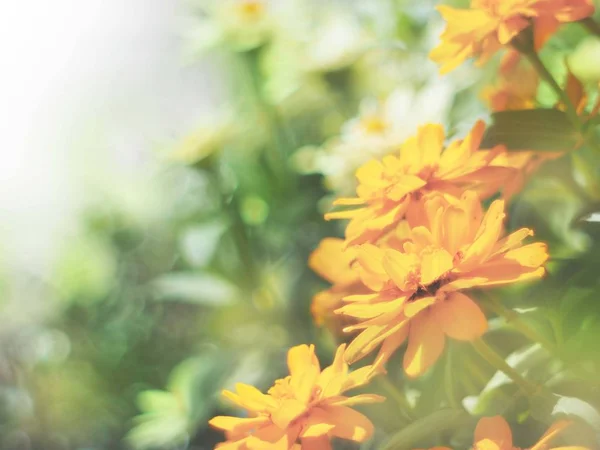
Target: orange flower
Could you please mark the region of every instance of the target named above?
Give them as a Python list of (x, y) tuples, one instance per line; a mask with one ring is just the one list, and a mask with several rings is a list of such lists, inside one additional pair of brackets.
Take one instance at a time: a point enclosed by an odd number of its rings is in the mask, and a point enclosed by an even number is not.
[(320, 292), (314, 296), (311, 306), (311, 312), (317, 325), (329, 324), (334, 330), (338, 329), (340, 320), (333, 312), (342, 305), (342, 298), (353, 293), (369, 292), (362, 283), (356, 271), (351, 269), (351, 265), (355, 258), (355, 252), (353, 248), (346, 249), (342, 239), (334, 238), (327, 238), (322, 240), (318, 247), (310, 256), (308, 264), (313, 271), (332, 284), (331, 288)]
[(495, 200), (484, 216), (478, 196), (469, 190), (458, 200), (449, 201), (440, 196), (435, 196), (424, 203), (421, 216), (415, 215), (409, 237), (401, 247), (384, 249), (368, 244), (359, 247), (357, 255), (358, 270), (364, 284), (372, 290), (371, 294), (350, 296), (343, 299), (347, 304), (335, 312), (357, 319), (358, 324), (344, 328), (346, 332), (361, 330), (347, 348), (345, 358), (350, 362), (360, 359), (381, 345), (378, 358), (383, 364), (408, 339), (408, 346), (404, 358), (404, 369), (408, 376), (415, 377), (421, 375), (438, 359), (444, 349), (446, 336), (461, 341), (471, 341), (481, 336), (487, 329), (486, 317), (473, 299), (463, 293), (464, 289), (506, 285), (521, 281), (540, 278), (546, 272), (542, 266), (548, 258), (546, 245), (542, 243), (523, 245), (522, 240), (534, 234), (531, 230), (523, 228), (502, 239), (504, 212), (504, 200)]
[(338, 348), (332, 365), (321, 371), (319, 362), (314, 352), (314, 346), (301, 345), (289, 349), (287, 361), (290, 375), (275, 382), (266, 395), (250, 385), (237, 383), (236, 392), (224, 391), (223, 395), (238, 406), (248, 411), (249, 418), (218, 416), (209, 421), (210, 425), (226, 432), (227, 441), (216, 446), (221, 450), (248, 450), (253, 449), (276, 450), (331, 450), (330, 437), (336, 437), (361, 442), (367, 440), (373, 432), (373, 426), (369, 419), (349, 406), (384, 401), (383, 397), (371, 394), (364, 394), (348, 397), (342, 394), (346, 391), (367, 384), (377, 372), (376, 366), (366, 366), (351, 373), (343, 358), (345, 344)]
[(493, 112), (512, 110), (534, 109), (536, 105), (536, 99), (539, 82), (539, 77), (533, 68), (529, 65), (519, 65), (512, 70), (505, 72), (501, 72), (500, 77), (496, 85), (484, 89), (482, 93), (482, 98)]
[(490, 194), (488, 186), (496, 186), (513, 175), (515, 171), (502, 167), (491, 167), (490, 162), (505, 149), (499, 145), (490, 152), (478, 152), (486, 125), (480, 120), (464, 140), (454, 141), (444, 150), (445, 134), (442, 126), (432, 124), (421, 127), (416, 136), (408, 139), (403, 145), (398, 156), (389, 155), (380, 160), (372, 160), (358, 169), (356, 175), (359, 182), (356, 198), (341, 198), (335, 201), (334, 205), (359, 206), (355, 209), (326, 214), (325, 219), (350, 219), (346, 232), (347, 245), (361, 244), (367, 242), (376, 242), (397, 225), (424, 194), (434, 191), (459, 197), (465, 189), (480, 189), (482, 193)]
[(591, 16), (595, 10), (591, 0), (471, 0), (471, 7), (467, 9), (457, 9), (447, 6), (439, 6), (438, 8), (448, 25), (441, 37), (442, 43), (431, 52), (430, 57), (441, 65), (441, 73), (448, 73), (457, 67), (468, 58), (477, 58), (479, 64), (484, 63), (503, 47), (508, 46), (513, 39), (533, 22), (535, 47), (539, 50), (561, 23), (572, 22)]
[[(479, 421), (475, 431), (474, 441), (474, 450), (518, 450), (518, 448), (513, 446), (512, 433), (508, 424), (505, 419), (500, 416), (484, 417)], [(588, 450), (584, 447), (579, 446), (557, 447), (549, 447), (549, 444), (565, 429), (572, 423), (564, 420), (555, 423), (550, 428), (535, 445), (529, 448), (529, 450)]]

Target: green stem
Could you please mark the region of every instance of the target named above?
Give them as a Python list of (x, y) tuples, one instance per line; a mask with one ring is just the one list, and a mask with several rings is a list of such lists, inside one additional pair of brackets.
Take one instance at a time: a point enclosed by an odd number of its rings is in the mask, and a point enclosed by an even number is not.
[(248, 77), (248, 83), (252, 92), (258, 108), (268, 123), (268, 131), (271, 142), (269, 156), (271, 160), (272, 171), (279, 177), (282, 182), (290, 181), (286, 173), (286, 144), (289, 140), (285, 135), (285, 130), (279, 115), (275, 109), (265, 97), (263, 92), (258, 60), (258, 50), (242, 54), (243, 60)]
[(480, 356), (484, 359), (493, 367), (502, 372), (512, 380), (517, 385), (530, 397), (534, 396), (538, 391), (538, 387), (524, 378), (514, 369), (494, 350), (482, 340), (480, 339), (471, 342), (474, 348)]
[(408, 420), (413, 420), (412, 411), (412, 407), (408, 401), (404, 393), (398, 389), (398, 387), (391, 383), (387, 376), (378, 376), (375, 381), (386, 394), (396, 402), (399, 408), (403, 413)]
[(540, 343), (547, 351), (556, 356), (557, 351), (556, 347), (552, 342), (525, 323), (520, 317), (518, 313), (504, 306), (495, 298), (488, 295), (487, 298), (487, 305), (492, 312), (505, 319), (506, 322), (526, 337), (532, 341)]
[(250, 289), (255, 286), (259, 275), (253, 254), (250, 238), (248, 235), (247, 229), (240, 212), (240, 205), (236, 192), (227, 193), (225, 189), (220, 170), (214, 159), (209, 161), (207, 169), (208, 173), (212, 175), (214, 185), (218, 191), (221, 207), (228, 215), (231, 221), (231, 233), (240, 259), (245, 271), (245, 285)]
[(560, 86), (543, 63), (535, 51), (531, 51), (524, 54), (530, 62), (535, 70), (542, 79), (551, 86), (554, 91), (565, 105), (567, 110), (566, 112), (574, 126), (581, 132), (583, 127), (575, 108), (567, 94)]
[(452, 359), (453, 357), (452, 350), (448, 349), (446, 356), (445, 367), (444, 380), (444, 384), (447, 397), (448, 401), (450, 405), (453, 409), (461, 409), (461, 404), (456, 395), (455, 382), (453, 375)]
[(593, 34), (599, 37), (600, 37), (600, 24), (590, 17), (587, 18), (580, 21), (580, 23), (584, 26)]
[(566, 113), (570, 121), (583, 140), (598, 153), (600, 153), (600, 147), (595, 140), (593, 134), (586, 130), (585, 123), (583, 123), (575, 107), (566, 93), (561, 87), (539, 57), (536, 51), (531, 50), (531, 51), (522, 52), (524, 56), (528, 59), (542, 80), (548, 83), (566, 107)]

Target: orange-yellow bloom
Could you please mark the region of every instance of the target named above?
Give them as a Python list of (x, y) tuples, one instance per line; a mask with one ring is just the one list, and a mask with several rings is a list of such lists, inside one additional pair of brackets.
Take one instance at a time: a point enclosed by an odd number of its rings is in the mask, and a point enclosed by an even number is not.
[(326, 220), (333, 219), (351, 219), (346, 230), (346, 245), (377, 242), (397, 225), (411, 209), (425, 194), (435, 191), (454, 196), (460, 196), (465, 189), (478, 189), (483, 194), (492, 194), (499, 184), (513, 175), (514, 171), (504, 167), (491, 167), (490, 162), (505, 149), (499, 146), (488, 152), (478, 152), (485, 128), (485, 124), (479, 121), (465, 139), (453, 142), (444, 149), (445, 132), (442, 126), (432, 124), (421, 127), (416, 136), (408, 139), (403, 145), (398, 156), (392, 155), (385, 156), (382, 160), (372, 160), (358, 169), (356, 175), (359, 181), (356, 198), (341, 198), (335, 201), (334, 205), (357, 206), (355, 209), (330, 213), (325, 216)]
[(369, 292), (362, 283), (358, 274), (351, 266), (355, 258), (355, 250), (351, 248), (346, 249), (342, 239), (334, 238), (324, 238), (318, 247), (310, 256), (308, 264), (313, 271), (332, 284), (330, 288), (315, 294), (311, 306), (311, 312), (316, 324), (320, 326), (327, 324), (339, 331), (340, 317), (332, 313), (342, 305), (342, 298), (353, 293)]
[(346, 391), (367, 384), (378, 372), (376, 366), (367, 366), (351, 372), (343, 358), (345, 344), (338, 348), (332, 365), (322, 370), (314, 351), (314, 346), (301, 345), (289, 349), (287, 361), (290, 375), (275, 382), (266, 395), (250, 385), (236, 384), (236, 393), (224, 390), (225, 397), (248, 412), (249, 418), (219, 416), (210, 420), (209, 425), (226, 432), (227, 441), (216, 446), (221, 450), (331, 450), (330, 438), (335, 437), (360, 442), (368, 440), (373, 431), (373, 425), (367, 417), (350, 407), (354, 405), (384, 401), (383, 397), (371, 394), (363, 394), (350, 397), (343, 395)]
[[(475, 431), (474, 442), (474, 450), (518, 450), (518, 448), (513, 446), (513, 441), (511, 429), (505, 419), (500, 416), (484, 417), (479, 421)], [(555, 423), (550, 428), (535, 445), (528, 448), (531, 450), (585, 450), (587, 448), (579, 446), (557, 447), (549, 447), (550, 443), (565, 429), (570, 425), (569, 421), (563, 420)]]
[(484, 215), (480, 201), (474, 192), (468, 191), (458, 200), (449, 201), (438, 195), (426, 201), (420, 218), (415, 215), (409, 237), (401, 247), (383, 249), (371, 244), (361, 245), (357, 251), (358, 270), (364, 284), (372, 290), (371, 294), (349, 296), (344, 299), (347, 304), (335, 312), (355, 318), (359, 323), (345, 328), (346, 332), (361, 330), (346, 349), (346, 358), (350, 363), (365, 356), (379, 346), (379, 361), (384, 362), (408, 339), (408, 346), (404, 358), (404, 369), (408, 376), (415, 377), (421, 375), (438, 359), (444, 349), (446, 337), (462, 341), (471, 341), (481, 336), (487, 329), (486, 317), (476, 302), (461, 291), (471, 288), (479, 288), (511, 284), (520, 281), (540, 278), (545, 272), (543, 265), (548, 257), (546, 245), (542, 243), (523, 245), (522, 241), (534, 233), (529, 229), (523, 228), (503, 238), (504, 200), (495, 200)]
[(441, 37), (442, 43), (431, 52), (430, 57), (441, 65), (441, 73), (448, 73), (457, 67), (468, 58), (476, 58), (481, 65), (503, 47), (508, 46), (515, 37), (533, 23), (535, 48), (539, 49), (557, 29), (561, 23), (578, 21), (592, 15), (595, 10), (591, 0), (471, 0), (471, 6), (467, 9), (458, 9), (448, 6), (439, 6), (438, 9), (448, 24)]
[[(481, 418), (478, 423), (474, 435), (474, 439), (473, 450), (521, 450), (517, 447), (513, 446), (513, 439), (511, 430), (509, 425), (503, 417), (499, 416)], [(571, 425), (571, 421), (561, 420), (552, 425), (536, 444), (527, 448), (530, 450), (589, 450), (585, 447), (580, 446), (554, 447), (550, 447), (551, 442), (557, 438), (561, 432)], [(428, 450), (452, 450), (447, 447), (435, 447)]]

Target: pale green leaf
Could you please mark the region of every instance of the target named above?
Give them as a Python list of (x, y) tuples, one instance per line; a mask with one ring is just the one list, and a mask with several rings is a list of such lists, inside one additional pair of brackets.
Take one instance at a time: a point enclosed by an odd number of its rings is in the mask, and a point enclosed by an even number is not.
[(554, 152), (571, 150), (575, 148), (580, 138), (578, 133), (569, 121), (568, 116), (564, 112), (554, 109), (537, 109), (533, 110), (505, 111), (492, 114), (492, 124), (486, 131), (481, 148), (488, 149), (503, 144), (509, 151), (519, 151), (530, 150)]

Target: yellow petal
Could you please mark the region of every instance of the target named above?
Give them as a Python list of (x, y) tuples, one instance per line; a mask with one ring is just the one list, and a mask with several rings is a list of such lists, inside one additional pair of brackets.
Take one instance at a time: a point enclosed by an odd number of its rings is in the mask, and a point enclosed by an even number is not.
[(287, 361), (290, 375), (293, 376), (300, 375), (316, 366), (319, 371), (319, 363), (314, 351), (314, 345), (299, 345), (289, 349), (287, 357)]
[(496, 444), (499, 450), (512, 450), (512, 433), (508, 424), (501, 416), (495, 416), (493, 417), (485, 417), (480, 419), (476, 427), (474, 437), (476, 449), (481, 442), (487, 440)]
[(458, 250), (464, 245), (468, 243), (470, 237), (469, 218), (465, 209), (454, 206), (450, 206), (445, 209), (442, 217), (443, 229), (443, 243), (444, 247), (451, 255), (455, 255)]
[(494, 247), (497, 242), (502, 231), (503, 220), (505, 216), (504, 209), (504, 202), (501, 200), (496, 200), (490, 206), (482, 221), (474, 241), (465, 252), (462, 264), (461, 266), (475, 267), (488, 257), (491, 253)]
[(300, 426), (297, 425), (286, 429), (282, 429), (273, 424), (259, 430), (247, 438), (247, 450), (289, 450), (297, 440), (300, 432)]
[(376, 360), (375, 365), (383, 367), (385, 364), (391, 357), (394, 353), (404, 342), (408, 336), (409, 328), (409, 322), (407, 321), (403, 327), (395, 333), (386, 338), (383, 343), (377, 356)]
[(445, 300), (434, 307), (433, 312), (437, 318), (445, 334), (454, 339), (465, 341), (471, 341), (483, 335), (487, 329), (488, 325), (487, 320), (480, 307), (471, 299), (465, 295), (459, 292), (453, 292)]
[(351, 397), (340, 397), (328, 399), (327, 405), (336, 406), (352, 406), (360, 404), (364, 404), (377, 403), (385, 401), (385, 397), (379, 395), (373, 394), (361, 394)]
[(546, 243), (533, 243), (507, 252), (502, 259), (514, 261), (525, 267), (531, 268), (535, 268), (539, 267), (546, 262), (549, 257)]
[(389, 278), (382, 263), (384, 253), (383, 250), (371, 244), (363, 244), (357, 251), (357, 260), (359, 264), (358, 269), (361, 279), (365, 285), (375, 291), (381, 290)]
[(299, 400), (291, 398), (292, 399), (284, 399), (276, 410), (271, 413), (271, 419), (276, 426), (282, 429), (287, 428), (290, 424), (292, 422), (307, 411), (307, 405)]
[(304, 424), (303, 428), (300, 434), (300, 438), (313, 438), (326, 435), (336, 426), (333, 424), (327, 423), (328, 415), (323, 409), (316, 407), (311, 409), (310, 413)]
[(320, 243), (318, 247), (309, 257), (308, 265), (312, 270), (331, 283), (350, 283), (358, 278), (358, 274), (352, 270), (350, 266), (355, 257), (355, 253), (353, 249), (346, 249), (344, 240), (335, 238), (325, 238)]
[(362, 414), (346, 406), (327, 406), (323, 408), (328, 417), (327, 422), (336, 426), (331, 431), (329, 435), (357, 442), (363, 442), (371, 437), (374, 430), (374, 426), (368, 418)]
[(276, 406), (276, 402), (269, 396), (261, 392), (255, 387), (241, 383), (235, 384), (237, 394), (229, 391), (223, 391), (223, 396), (233, 402), (244, 408), (255, 411), (263, 411), (266, 409)]
[(404, 367), (406, 374), (410, 377), (417, 377), (423, 374), (432, 364), (436, 362), (444, 349), (445, 341), (444, 334), (436, 320), (432, 315), (427, 313), (416, 316), (410, 323), (410, 327), (407, 350), (404, 356)]
[(439, 248), (427, 249), (421, 253), (421, 272), (420, 283), (425, 286), (432, 284), (453, 268), (453, 257), (445, 249)]
[(221, 430), (233, 432), (246, 432), (258, 427), (263, 424), (267, 423), (269, 420), (267, 416), (261, 416), (254, 418), (242, 418), (227, 416), (216, 416), (208, 422), (210, 426)]
[(396, 201), (400, 201), (408, 194), (418, 190), (427, 184), (425, 183), (427, 182), (416, 176), (410, 175), (403, 175), (393, 187), (387, 194), (387, 197), (391, 200)]
[(425, 309), (436, 303), (436, 296), (429, 296), (431, 297), (426, 297), (411, 301), (407, 303), (404, 309), (404, 313), (408, 318), (412, 318)]
[(405, 254), (388, 248), (384, 253), (382, 261), (382, 265), (386, 272), (400, 290), (405, 291), (416, 289), (416, 273), (418, 269), (419, 260), (417, 256), (413, 254)]
[(550, 442), (554, 439), (567, 428), (572, 425), (572, 422), (567, 420), (561, 420), (554, 423), (546, 432), (538, 442), (538, 443), (532, 446), (530, 450), (541, 450), (546, 449)]
[(407, 297), (405, 296), (390, 301), (386, 301), (370, 304), (353, 303), (342, 307), (336, 310), (335, 312), (360, 319), (368, 319), (373, 318), (385, 313), (396, 311), (400, 313)]
[(421, 152), (421, 166), (424, 168), (433, 166), (438, 164), (443, 147), (445, 138), (444, 126), (437, 124), (429, 124), (419, 128), (417, 135)]
[(331, 445), (329, 436), (320, 436), (322, 437), (310, 438), (312, 437), (305, 438), (301, 438), (301, 446), (297, 445), (290, 450), (333, 450), (333, 447)]

